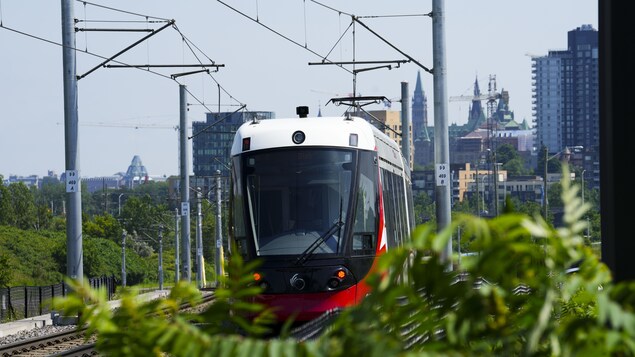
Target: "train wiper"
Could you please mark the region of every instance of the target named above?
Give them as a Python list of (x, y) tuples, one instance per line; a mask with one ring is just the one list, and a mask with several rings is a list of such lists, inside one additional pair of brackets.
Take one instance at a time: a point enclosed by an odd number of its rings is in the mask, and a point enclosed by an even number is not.
[(313, 253), (319, 246), (325, 242), (327, 237), (329, 237), (343, 226), (345, 224), (340, 220), (338, 220), (323, 234), (316, 239), (308, 248), (304, 250), (298, 258), (295, 263), (297, 265), (302, 265), (311, 257)]

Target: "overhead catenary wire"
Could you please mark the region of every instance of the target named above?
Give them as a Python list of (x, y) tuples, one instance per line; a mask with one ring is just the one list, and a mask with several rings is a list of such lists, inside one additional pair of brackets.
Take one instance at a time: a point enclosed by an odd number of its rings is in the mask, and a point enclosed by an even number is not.
[[(296, 45), (325, 60), (326, 61), (331, 61), (308, 47), (306, 47), (294, 40), (288, 37), (268, 26), (260, 22), (258, 18), (254, 18), (235, 8), (226, 3), (221, 0), (216, 0), (220, 3), (233, 11), (254, 22), (284, 39)], [(337, 66), (344, 70), (352, 74), (353, 72), (342, 66)]]
[[(193, 46), (208, 60), (212, 63), (215, 63), (208, 55), (197, 46), (186, 36), (180, 30), (175, 23), (174, 28), (182, 37), (183, 42), (187, 45), (194, 57), (202, 64), (201, 59), (197, 56), (195, 52), (191, 46)], [(216, 79), (212, 74), (208, 72), (208, 76), (212, 79), (213, 82), (217, 84), (217, 87), (221, 90), (233, 100), (234, 100), (240, 105), (245, 105), (243, 103), (232, 96)]]
[(359, 16), (344, 12), (321, 3), (315, 0), (309, 0), (318, 5), (340, 14), (344, 13), (345, 14), (351, 17), (353, 21), (360, 24), (367, 30), (391, 47), (426, 71), (432, 74), (432, 70), (423, 65), (385, 39), (365, 24), (358, 19), (363, 18), (369, 18), (392, 17), (398, 17), (425, 16), (432, 17), (432, 13), (424, 14), (400, 15), (381, 15)]
[[(212, 63), (216, 63), (197, 46), (179, 29), (174, 20), (170, 19), (142, 14), (93, 3), (87, 1), (77, 0), (85, 5), (87, 4), (113, 11), (131, 15), (140, 17), (144, 19), (137, 22), (145, 22), (146, 24), (164, 22), (172, 23), (172, 28), (176, 30), (181, 36), (187, 46), (189, 47), (190, 51), (201, 64), (203, 63), (192, 48), (193, 46)], [(220, 89), (229, 96), (231, 100), (234, 100), (241, 105), (245, 105), (240, 101), (238, 100), (223, 87), (209, 71), (207, 71), (208, 76), (215, 82)], [(199, 101), (199, 104), (203, 105), (207, 110), (211, 111), (204, 103), (204, 101)], [(185, 90), (193, 97), (197, 99), (189, 89)], [(176, 81), (176, 77), (170, 76), (169, 78)], [(148, 47), (148, 58), (149, 56), (149, 45)]]
[(142, 14), (137, 13), (125, 10), (123, 10), (103, 5), (90, 2), (82, 0), (75, 0), (78, 2), (109, 10), (117, 12), (124, 13), (129, 15), (138, 16), (144, 18), (151, 18), (156, 20), (160, 20), (164, 22), (168, 22), (172, 20), (170, 19), (164, 18)]
[[(0, 28), (10, 31), (23, 36), (54, 45), (64, 48), (65, 46), (61, 43), (57, 42), (38, 36), (13, 28), (2, 25)], [(113, 58), (110, 62), (116, 63), (122, 65), (129, 66), (136, 69), (153, 74), (160, 77), (171, 80), (179, 84), (183, 84), (177, 80), (177, 79), (153, 70), (146, 68), (134, 67), (124, 62), (114, 59)], [(192, 98), (210, 112), (214, 112), (190, 90), (186, 87), (185, 89)], [(108, 57), (89, 51), (84, 51), (75, 47), (69, 47), (72, 49), (94, 57), (106, 60)], [(228, 93), (231, 99), (240, 102)], [(247, 107), (244, 103), (243, 106)]]

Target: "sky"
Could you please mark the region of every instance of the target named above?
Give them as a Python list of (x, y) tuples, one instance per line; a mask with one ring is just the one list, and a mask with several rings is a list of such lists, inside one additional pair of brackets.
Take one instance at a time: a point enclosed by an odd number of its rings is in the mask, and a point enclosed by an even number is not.
[[(187, 86), (187, 121), (204, 121), (206, 112), (233, 112), (245, 104), (248, 111), (273, 111), (277, 118), (294, 116), (297, 105), (309, 106), (309, 115), (340, 116), (347, 108), (329, 103), (330, 98), (350, 95), (383, 96), (393, 101), (391, 110), (400, 110), (401, 83), (407, 81), (411, 95), (419, 72), (428, 102), (429, 125), (434, 123), (433, 76), (414, 62), (351, 74), (352, 66), (315, 65), (325, 57), (334, 62), (363, 61), (398, 61), (408, 59), (376, 35), (429, 69), (433, 68), (432, 19), (426, 15), (432, 10), (432, 1), (347, 0), (276, 0), (184, 0), (96, 0), (72, 3), (77, 27), (91, 29), (159, 29), (171, 18), (175, 23), (115, 58), (119, 65), (177, 65), (181, 67), (117, 68), (96, 67), (149, 34), (137, 31), (76, 31), (76, 75), (86, 75), (78, 81), (79, 169), (81, 177), (106, 176), (125, 171), (135, 155), (139, 156), (151, 176), (178, 175), (179, 84)], [(448, 124), (465, 124), (471, 102), (452, 98), (472, 95), (474, 80), (478, 79), (482, 93), (487, 91), (490, 76), (496, 77), (496, 91), (509, 91), (511, 108), (517, 121), (527, 120), (531, 125), (531, 56), (546, 56), (550, 50), (567, 49), (567, 32), (586, 24), (598, 29), (598, 0), (544, 0), (522, 1), (496, 0), (452, 0), (444, 2)], [(46, 176), (49, 170), (61, 175), (65, 168), (61, 2), (46, 0), (0, 0), (0, 176)], [(216, 72), (191, 74), (172, 79), (171, 75), (194, 71), (188, 64), (211, 63), (222, 65)], [(352, 14), (376, 33), (372, 33), (360, 25), (350, 26)], [(369, 110), (389, 109), (379, 104), (364, 107)]]

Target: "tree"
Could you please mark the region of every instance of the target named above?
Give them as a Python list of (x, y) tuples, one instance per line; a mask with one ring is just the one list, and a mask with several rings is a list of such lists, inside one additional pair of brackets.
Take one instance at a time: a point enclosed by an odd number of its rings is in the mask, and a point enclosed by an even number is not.
[[(545, 161), (545, 157), (548, 156), (547, 147), (543, 145), (541, 148), (537, 158), (537, 165), (534, 174), (541, 177), (545, 175), (544, 165)], [(547, 169), (548, 173), (558, 173), (562, 172), (562, 165), (561, 161), (555, 158), (548, 158)]]
[(431, 220), (435, 220), (435, 206), (434, 201), (426, 192), (422, 192), (415, 196), (414, 197), (414, 204), (415, 220), (415, 224), (420, 224)]
[(13, 224), (14, 220), (14, 214), (10, 190), (0, 182), (0, 225), (9, 225)]
[(35, 201), (38, 206), (44, 206), (49, 207), (53, 216), (63, 214), (65, 197), (65, 184), (51, 177), (44, 177), (40, 188), (33, 191)]
[(497, 158), (496, 156), (497, 161), (504, 164), (510, 161), (514, 160), (521, 159), (520, 155), (519, 155), (517, 150), (510, 144), (505, 143), (498, 146), (496, 152)]
[(106, 213), (107, 214), (93, 216), (92, 219), (83, 219), (83, 233), (93, 237), (106, 238), (117, 242), (122, 233), (122, 228), (120, 222), (110, 214)]
[[(165, 204), (156, 204), (148, 194), (140, 197), (136, 196), (129, 197), (126, 201), (122, 209), (122, 213), (120, 219), (124, 228), (129, 233), (137, 232), (139, 234), (156, 231), (157, 227), (161, 224), (165, 227), (171, 226), (173, 213), (168, 211)], [(158, 242), (149, 242), (149, 244), (154, 250), (158, 250)], [(169, 225), (167, 221), (168, 216), (170, 218)]]
[(13, 214), (11, 225), (23, 229), (32, 229), (36, 228), (37, 216), (37, 211), (34, 202), (34, 198), (32, 193), (24, 183), (19, 182), (17, 183), (13, 183), (8, 186), (8, 190), (11, 198), (11, 203)]

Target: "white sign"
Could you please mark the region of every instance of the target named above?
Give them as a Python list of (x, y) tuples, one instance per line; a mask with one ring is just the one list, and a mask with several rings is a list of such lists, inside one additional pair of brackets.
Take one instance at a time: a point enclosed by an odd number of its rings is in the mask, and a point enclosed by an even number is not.
[(78, 170), (66, 170), (65, 174), (66, 182), (66, 192), (69, 193), (76, 192), (80, 191), (80, 179), (79, 175)]
[(449, 186), (450, 177), (449, 166), (448, 164), (438, 164), (436, 167), (436, 186)]
[(189, 215), (190, 207), (189, 202), (181, 202), (181, 216), (187, 216)]

